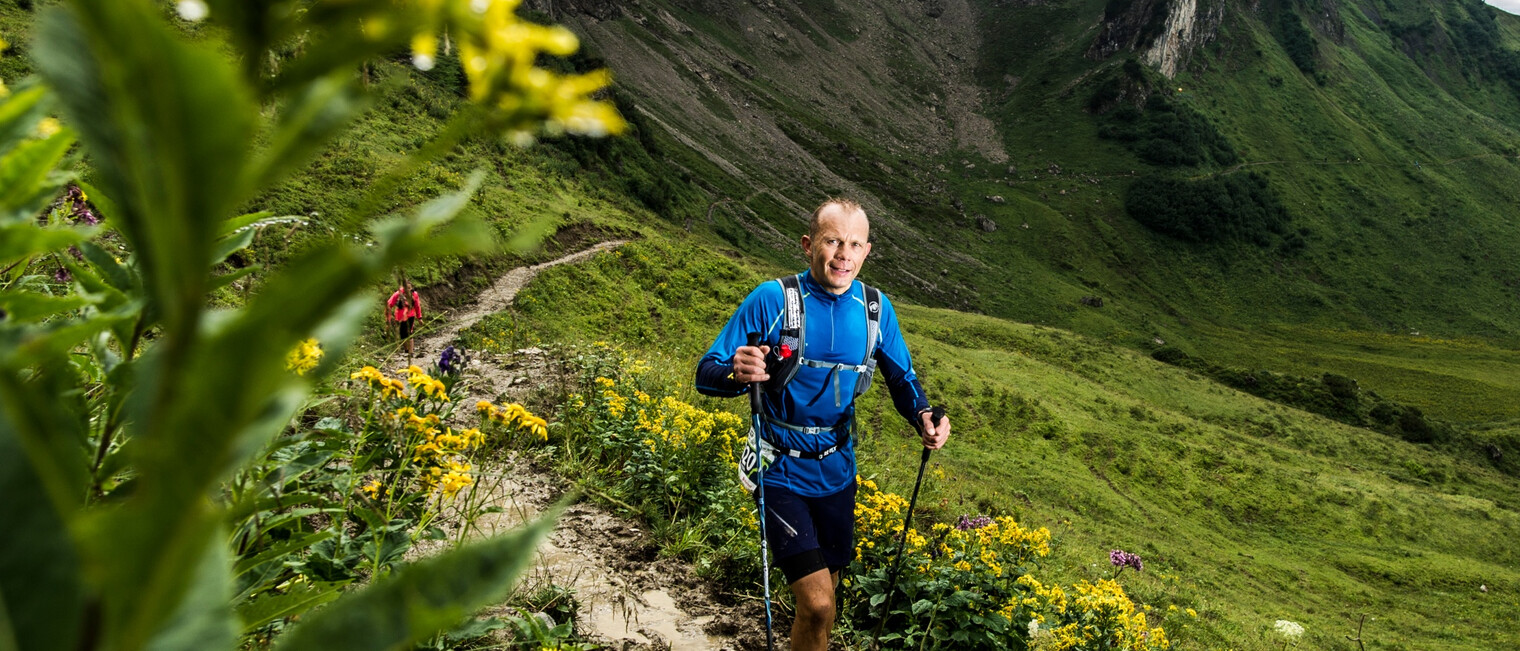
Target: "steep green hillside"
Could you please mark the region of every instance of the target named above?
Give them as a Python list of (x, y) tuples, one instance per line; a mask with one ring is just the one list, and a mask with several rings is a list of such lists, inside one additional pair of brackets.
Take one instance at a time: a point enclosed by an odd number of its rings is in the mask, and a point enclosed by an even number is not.
[[(1277, 350), (1344, 344), (1370, 334), (1410, 337), (1393, 357), (1347, 363), (1326, 357), (1310, 373), (1339, 372), (1449, 419), (1479, 421), (1520, 417), (1516, 400), (1452, 403), (1419, 387), (1450, 383), (1472, 397), (1503, 395), (1509, 384), (1419, 367), (1424, 337), (1469, 338), (1495, 347), (1487, 354), (1511, 364), (1520, 341), (1520, 237), (1513, 215), (1520, 196), (1520, 93), (1514, 81), (1520, 21), (1480, 4), (1393, 0), (1240, 3), (1071, 0), (1031, 3), (969, 1), (780, 3), (765, 7), (721, 0), (666, 0), (625, 7), (587, 0), (543, 5), (578, 30), (618, 73), (692, 204), (668, 215), (774, 261), (801, 227), (800, 216), (823, 195), (842, 192), (862, 197), (877, 219), (878, 260), (868, 279), (924, 303), (1067, 328), (1140, 349), (1159, 339), (1207, 357), (1263, 368), (1302, 369), (1305, 361)], [(1312, 335), (1258, 346), (1265, 332), (1294, 337)], [(1103, 298), (1102, 308), (1083, 305), (1083, 297)]]
[[(1143, 554), (1147, 571), (1125, 579), (1133, 595), (1163, 616), (1179, 648), (1278, 648), (1271, 626), (1277, 618), (1298, 621), (1309, 629), (1303, 648), (1348, 649), (1358, 615), (1369, 614), (1368, 649), (1502, 649), (1516, 644), (1520, 571), (1507, 552), (1520, 529), (1520, 481), (1491, 467), (1253, 398), (1118, 346), (1060, 330), (916, 305), (901, 306), (903, 323), (929, 392), (952, 412), (957, 433), (951, 446), (934, 457), (938, 466), (920, 502), (939, 517), (981, 513), (1009, 514), (1057, 532), (1060, 555), (1049, 564), (1067, 580), (1107, 575), (1106, 551), (1118, 547)], [(548, 269), (523, 290), (514, 309), (482, 322), (464, 336), (466, 344), (505, 351), (533, 343), (604, 340), (630, 347), (694, 400), (689, 383), (694, 361), (745, 292), (776, 269), (756, 269), (707, 239), (651, 229), (645, 239), (579, 265)], [(917, 450), (882, 392), (872, 392), (861, 405), (866, 432), (861, 471), (900, 491), (911, 487)], [(1197, 621), (1172, 613), (1169, 606), (1201, 612)], [(712, 403), (741, 411), (739, 400)]]

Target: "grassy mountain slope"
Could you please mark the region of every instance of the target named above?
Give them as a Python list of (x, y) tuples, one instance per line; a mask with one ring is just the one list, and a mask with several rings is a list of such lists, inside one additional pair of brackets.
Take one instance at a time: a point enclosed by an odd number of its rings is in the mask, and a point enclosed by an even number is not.
[[(1068, 328), (1139, 348), (1158, 338), (1208, 357), (1268, 368), (1303, 368), (1299, 358), (1271, 353), (1280, 348), (1348, 345), (1366, 332), (1411, 336), (1399, 359), (1342, 364), (1333, 358), (1313, 370), (1347, 373), (1403, 400), (1425, 404), (1444, 419), (1484, 420), (1520, 417), (1512, 400), (1486, 400), (1509, 391), (1509, 384), (1435, 371), (1436, 376), (1487, 403), (1454, 407), (1418, 388), (1431, 384), (1419, 364), (1421, 335), (1489, 342), (1487, 355), (1511, 365), (1520, 328), (1520, 293), (1513, 212), (1520, 190), (1520, 107), (1515, 90), (1447, 36), (1483, 19), (1495, 24), (1499, 50), (1516, 48), (1514, 17), (1493, 18), (1467, 5), (1408, 1), (1352, 3), (1200, 2), (1196, 42), (1175, 80), (1148, 69), (1125, 82), (1127, 50), (1099, 59), (1087, 56), (1110, 9), (1143, 4), (1086, 0), (1035, 3), (931, 2), (746, 3), (717, 0), (670, 0), (611, 10), (596, 2), (555, 3), (555, 17), (574, 26), (619, 74), (625, 91), (673, 146), (663, 152), (694, 199), (684, 220), (709, 221), (730, 243), (773, 260), (800, 231), (799, 215), (826, 193), (862, 195), (878, 221), (878, 263), (867, 279), (926, 303)], [(1292, 217), (1287, 230), (1265, 242), (1189, 243), (1151, 231), (1125, 212), (1135, 179), (1159, 175), (1196, 179), (1259, 173)], [(1094, 97), (1124, 83), (1201, 116), (1239, 154), (1237, 163), (1160, 167), (1100, 134), (1112, 109), (1094, 111)], [(1313, 75), (1298, 68), (1274, 32), (1283, 14), (1302, 17), (1318, 65)], [(1239, 342), (1287, 332), (1314, 335), (1268, 347)], [(1444, 36), (1417, 48), (1407, 24)], [(1083, 296), (1104, 298), (1102, 309), (1081, 306)]]
[[(1057, 329), (906, 304), (901, 317), (928, 390), (955, 415), (956, 443), (940, 454), (921, 502), (941, 518), (966, 513), (1007, 513), (1057, 531), (1060, 554), (1051, 564), (1069, 579), (1107, 575), (1106, 550), (1120, 547), (1146, 556), (1147, 572), (1124, 579), (1135, 596), (1164, 615), (1179, 648), (1276, 648), (1271, 622), (1287, 618), (1306, 624), (1310, 648), (1342, 649), (1359, 613), (1378, 618), (1366, 631), (1370, 648), (1440, 649), (1503, 648), (1513, 645), (1520, 571), (1505, 552), (1520, 529), (1519, 481), (1488, 466), (1247, 396), (1118, 346)], [(645, 239), (579, 265), (548, 269), (523, 290), (513, 310), (485, 320), (464, 336), (468, 345), (508, 350), (534, 343), (605, 340), (631, 347), (691, 398), (689, 368), (747, 289), (777, 270), (751, 264), (710, 239), (645, 228)], [(867, 434), (861, 456), (862, 471), (901, 491), (911, 487), (916, 450), (883, 392), (871, 392), (860, 407)], [(1168, 610), (1171, 605), (1203, 613), (1197, 621)]]

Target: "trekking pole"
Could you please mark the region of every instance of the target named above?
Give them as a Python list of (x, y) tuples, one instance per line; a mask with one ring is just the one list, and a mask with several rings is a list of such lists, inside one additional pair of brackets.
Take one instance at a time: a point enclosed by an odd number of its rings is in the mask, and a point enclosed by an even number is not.
[[(756, 486), (758, 502), (758, 518), (761, 542), (762, 562), (762, 579), (764, 599), (767, 649), (774, 651), (774, 638), (772, 618), (770, 587), (770, 569), (768, 553), (768, 539), (766, 533), (766, 514), (764, 480), (764, 459), (761, 449), (762, 408), (762, 382), (752, 382), (751, 387), (750, 400), (752, 412), (751, 424), (757, 471)], [(761, 342), (761, 333), (748, 333), (747, 346), (758, 347)]]
[[(907, 537), (925, 469), (932, 453), (931, 448), (923, 447), (921, 455), (921, 460), (914, 486), (910, 499), (899, 545), (892, 569), (889, 575), (889, 586), (882, 613), (873, 635), (876, 644), (876, 648), (880, 648), (880, 637), (885, 623), (890, 614), (896, 583), (900, 573)], [(946, 412), (940, 407), (934, 407), (931, 412), (931, 424), (937, 427)]]

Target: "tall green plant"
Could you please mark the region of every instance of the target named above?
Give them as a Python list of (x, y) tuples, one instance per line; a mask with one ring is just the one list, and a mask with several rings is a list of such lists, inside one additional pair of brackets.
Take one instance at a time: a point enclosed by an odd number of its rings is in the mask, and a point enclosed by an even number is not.
[[(178, 2), (181, 18), (214, 23), (190, 37), (151, 0), (75, 0), (40, 17), (33, 55), (44, 84), (22, 84), (0, 102), (0, 457), (0, 649), (231, 649), (242, 627), (232, 609), (233, 578), (225, 509), (213, 496), (219, 483), (265, 448), (297, 414), (314, 382), (336, 366), (375, 298), (366, 290), (396, 267), (429, 255), (483, 251), (492, 240), (481, 222), (460, 215), (483, 177), (404, 214), (373, 216), (408, 172), (482, 128), (526, 139), (535, 131), (609, 134), (623, 125), (611, 107), (587, 97), (607, 82), (604, 74), (562, 78), (532, 66), (537, 55), (570, 53), (577, 45), (567, 31), (518, 22), (513, 1), (221, 0)], [(472, 103), (446, 130), (381, 181), (339, 228), (367, 227), (363, 244), (340, 239), (313, 246), (268, 275), (261, 291), (239, 309), (209, 310), (208, 294), (249, 272), (218, 273), (217, 267), (272, 218), (266, 213), (238, 216), (236, 210), (310, 160), (367, 106), (358, 66), (410, 44), (419, 67), (426, 67), (441, 33), (453, 34), (469, 55)], [(394, 648), (429, 636), (502, 594), (550, 523), (547, 518), (513, 535), (479, 543), (391, 575), (304, 618), (282, 643), (285, 648)], [(308, 336), (322, 341), (328, 355), (304, 375), (285, 368), (285, 354)], [(62, 170), (77, 137), (92, 172), (92, 186)], [(103, 226), (74, 223), (69, 211), (83, 203), (99, 211)], [(82, 187), (77, 200), (53, 201), (71, 181)], [(70, 130), (48, 117), (54, 98)]]

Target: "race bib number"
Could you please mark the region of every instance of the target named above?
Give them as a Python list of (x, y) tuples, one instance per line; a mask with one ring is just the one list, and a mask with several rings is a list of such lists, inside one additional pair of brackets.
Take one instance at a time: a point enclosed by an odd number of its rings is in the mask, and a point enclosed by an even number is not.
[[(756, 435), (752, 428), (747, 438), (747, 442), (740, 457), (738, 468), (739, 480), (746, 490), (752, 493), (758, 488), (757, 480), (759, 476), (759, 462), (762, 457), (767, 468), (774, 464), (777, 455), (773, 446)], [(757, 452), (756, 445), (757, 440), (760, 447)]]

